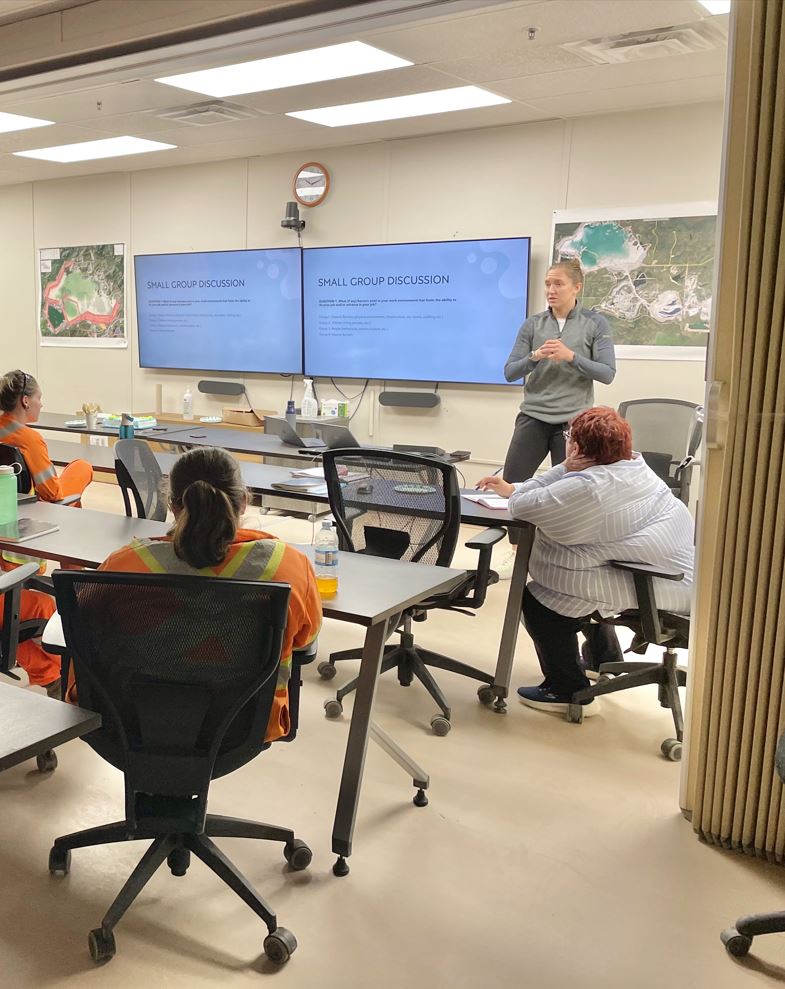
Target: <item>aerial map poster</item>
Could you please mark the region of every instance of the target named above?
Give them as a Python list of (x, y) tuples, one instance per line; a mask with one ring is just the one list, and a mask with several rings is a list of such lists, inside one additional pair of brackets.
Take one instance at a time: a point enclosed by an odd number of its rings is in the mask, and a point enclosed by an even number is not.
[(711, 314), (717, 208), (715, 203), (693, 203), (641, 208), (554, 211), (553, 259), (578, 258), (586, 276), (580, 304), (604, 314), (612, 328), (618, 358), (634, 359), (705, 360)]
[(39, 328), (42, 346), (127, 348), (125, 324), (125, 244), (109, 244), (39, 249), (39, 283), (40, 287)]

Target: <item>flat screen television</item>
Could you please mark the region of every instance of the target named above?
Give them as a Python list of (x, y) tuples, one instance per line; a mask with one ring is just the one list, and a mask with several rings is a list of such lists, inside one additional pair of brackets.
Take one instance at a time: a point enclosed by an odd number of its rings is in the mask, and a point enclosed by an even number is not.
[(144, 255), (134, 257), (139, 356), (140, 367), (237, 372), (302, 373), (302, 308), (301, 251), (297, 248)]
[(511, 238), (305, 249), (303, 253), (304, 369), (308, 376), (467, 383), (504, 384), (503, 368), (519, 328), (527, 315), (530, 238)]

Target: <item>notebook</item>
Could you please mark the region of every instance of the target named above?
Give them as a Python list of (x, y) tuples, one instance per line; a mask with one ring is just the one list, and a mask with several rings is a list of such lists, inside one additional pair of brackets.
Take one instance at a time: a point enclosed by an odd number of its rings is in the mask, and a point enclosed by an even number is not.
[(59, 530), (59, 526), (54, 523), (26, 518), (19, 518), (16, 523), (0, 525), (0, 539), (8, 542), (21, 543)]
[(310, 492), (317, 495), (327, 495), (327, 488), (323, 478), (322, 479), (307, 477), (293, 477), (290, 479), (272, 483), (270, 487), (277, 490), (301, 493), (306, 492)]
[(471, 501), (491, 510), (506, 510), (508, 507), (508, 499), (491, 493), (484, 493), (480, 494), (464, 494), (463, 497), (467, 500)]

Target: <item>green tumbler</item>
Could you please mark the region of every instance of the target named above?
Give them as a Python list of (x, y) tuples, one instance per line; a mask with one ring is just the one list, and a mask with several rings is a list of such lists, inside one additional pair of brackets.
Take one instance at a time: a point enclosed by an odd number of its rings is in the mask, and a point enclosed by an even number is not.
[(21, 472), (21, 465), (17, 463), (9, 466), (0, 466), (0, 525), (16, 524), (18, 517), (17, 474)]

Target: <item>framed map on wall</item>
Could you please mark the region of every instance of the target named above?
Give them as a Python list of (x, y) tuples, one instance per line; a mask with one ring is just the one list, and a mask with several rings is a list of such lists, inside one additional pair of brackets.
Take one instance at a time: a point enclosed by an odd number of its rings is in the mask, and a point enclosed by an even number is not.
[(125, 311), (125, 244), (114, 243), (97, 245), (40, 249), (38, 253), (39, 303), (38, 314), (40, 342), (42, 346), (115, 348), (127, 348)]
[(648, 207), (554, 211), (552, 260), (577, 258), (585, 272), (581, 304), (605, 315), (613, 331), (617, 357), (629, 359), (665, 359), (705, 361), (712, 302), (717, 207), (715, 203), (691, 203)]

